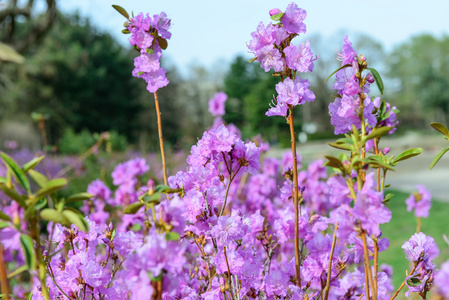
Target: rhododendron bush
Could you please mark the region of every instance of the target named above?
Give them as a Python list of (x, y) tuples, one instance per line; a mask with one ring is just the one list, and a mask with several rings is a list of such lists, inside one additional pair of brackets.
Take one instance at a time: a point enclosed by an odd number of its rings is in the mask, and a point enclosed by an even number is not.
[[(306, 11), (291, 3), (284, 10), (274, 9), (268, 12), (272, 22), (259, 23), (247, 44), (249, 51), (264, 70), (279, 78), (274, 98), (267, 100), (267, 117), (285, 117), (286, 128), (291, 134), (291, 150), (287, 150), (280, 159), (267, 156), (270, 145), (259, 137), (245, 141), (236, 126), (224, 122), (226, 94), (219, 92), (209, 101), (209, 111), (215, 118), (214, 123), (191, 148), (186, 170), (167, 175), (157, 92), (169, 83), (159, 62), (170, 38), (171, 21), (164, 12), (154, 15), (140, 13), (132, 17), (120, 6), (113, 7), (127, 19), (123, 32), (130, 35), (130, 44), (137, 50), (132, 75), (144, 79), (155, 99), (164, 181), (142, 180), (151, 167), (144, 158), (137, 157), (117, 165), (112, 173), (113, 189), (99, 179), (90, 183), (87, 190), (64, 198), (58, 197), (58, 190), (69, 184), (65, 178), (48, 178), (37, 169), (42, 157), (20, 165), (5, 153), (0, 154), (5, 166), (1, 171), (0, 276), (3, 299), (316, 299), (394, 299), (403, 289), (406, 296), (428, 298), (430, 294), (449, 300), (449, 260), (438, 268), (433, 261), (440, 253), (433, 238), (420, 231), (420, 220), (429, 216), (431, 194), (422, 186), (407, 199), (407, 209), (414, 212), (418, 222), (417, 229), (403, 245), (404, 255), (410, 264), (404, 266), (403, 284), (397, 288), (392, 285), (392, 267), (378, 262), (389, 246), (388, 232), (382, 232), (380, 225), (390, 222), (392, 215), (387, 201), (395, 201), (394, 195), (385, 193), (385, 177), (398, 164), (421, 153), (422, 149), (410, 149), (396, 156), (380, 143), (383, 136), (393, 134), (398, 124), (395, 106), (381, 99), (384, 89), (380, 74), (369, 64), (369, 60), (355, 50), (348, 36), (343, 37), (342, 51), (336, 57), (342, 64), (327, 80), (332, 78), (336, 97), (329, 105), (330, 122), (335, 128), (334, 133), (345, 135), (329, 145), (340, 150), (338, 157), (327, 156), (304, 166), (295, 141), (294, 114), (315, 97), (308, 80), (301, 77), (306, 72), (321, 72), (313, 67), (318, 56), (312, 52), (310, 42), (304, 39)], [(434, 125), (443, 134), (449, 134), (443, 125)], [(371, 91), (374, 84), (381, 95)]]

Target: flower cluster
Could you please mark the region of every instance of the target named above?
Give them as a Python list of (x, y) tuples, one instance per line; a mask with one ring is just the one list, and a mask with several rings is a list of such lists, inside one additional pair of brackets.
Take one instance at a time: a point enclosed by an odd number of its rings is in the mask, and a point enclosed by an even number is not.
[[(126, 258), (134, 251), (142, 246), (142, 240), (130, 231), (126, 233), (114, 230), (111, 225), (102, 230), (97, 224), (85, 217), (90, 229), (86, 233), (78, 230), (73, 224), (70, 229), (57, 224), (50, 223), (48, 227), (52, 237), (50, 245), (55, 244), (55, 254), (48, 258), (47, 267), (48, 271), (47, 284), (52, 299), (59, 299), (64, 297), (73, 298), (80, 297), (90, 299), (100, 298), (109, 299), (127, 299), (129, 291), (125, 288), (123, 280), (119, 279), (114, 281), (115, 276), (118, 269)], [(32, 299), (44, 299), (39, 285), (34, 286)]]
[[(345, 36), (342, 52), (338, 54), (338, 59), (342, 61), (342, 67), (336, 74), (336, 81), (332, 88), (337, 91), (338, 95), (334, 102), (329, 104), (329, 113), (331, 117), (331, 123), (335, 128), (335, 134), (343, 134), (351, 131), (353, 126), (360, 130), (363, 124), (368, 124), (367, 132), (370, 133), (372, 128), (385, 126), (392, 127), (389, 133), (393, 133), (397, 124), (396, 115), (396, 107), (391, 107), (389, 103), (382, 102), (379, 97), (373, 99), (369, 97), (370, 88), (370, 84), (374, 83), (375, 79), (370, 70), (364, 77), (362, 72), (367, 69), (366, 57), (357, 54), (347, 36)], [(368, 145), (368, 149), (372, 147), (372, 145)]]
[(143, 78), (147, 83), (147, 90), (152, 93), (156, 92), (159, 88), (166, 86), (169, 82), (165, 75), (166, 71), (160, 64), (160, 60), (162, 56), (162, 50), (167, 48), (167, 39), (171, 39), (171, 34), (169, 30), (171, 26), (171, 21), (163, 11), (158, 15), (154, 15), (152, 19), (148, 13), (145, 17), (142, 12), (130, 19), (126, 29), (131, 33), (130, 42), (141, 54), (134, 59), (134, 69), (132, 73), (134, 77)]
[(432, 286), (435, 269), (436, 267), (433, 263), (433, 259), (439, 255), (439, 250), (433, 238), (421, 232), (415, 234), (406, 242), (402, 246), (406, 255), (407, 260), (408, 260), (414, 264), (414, 268), (411, 273), (406, 277), (405, 282), (409, 289), (405, 294), (407, 297), (412, 292), (426, 293)]
[(256, 60), (260, 62), (262, 68), (267, 72), (272, 68), (278, 75), (288, 77), (276, 85), (276, 90), (279, 95), (274, 101), (274, 106), (270, 108), (266, 114), (268, 116), (286, 116), (289, 107), (293, 107), (315, 99), (314, 93), (309, 89), (310, 85), (309, 81), (299, 77), (295, 72), (312, 72), (314, 67), (314, 61), (317, 59), (311, 51), (309, 41), (296, 45), (291, 44), (292, 40), (298, 35), (306, 32), (306, 26), (303, 22), (307, 14), (306, 11), (298, 7), (295, 3), (291, 3), (287, 7), (284, 13), (278, 9), (274, 9), (270, 11), (271, 18), (279, 23), (270, 23), (266, 26), (261, 22), (258, 26), (256, 31), (251, 34), (252, 39), (247, 45), (250, 52), (254, 54)]

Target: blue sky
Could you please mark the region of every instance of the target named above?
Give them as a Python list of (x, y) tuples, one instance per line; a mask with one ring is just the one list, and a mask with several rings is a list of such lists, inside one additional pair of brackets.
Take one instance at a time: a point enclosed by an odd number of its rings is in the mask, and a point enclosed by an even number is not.
[[(161, 1), (149, 0), (64, 0), (59, 2), (60, 9), (64, 12), (72, 12), (77, 10), (84, 16), (89, 16), (98, 27), (115, 35), (123, 45), (127, 45), (127, 36), (120, 33), (125, 19), (112, 9), (111, 4), (117, 4), (135, 13), (142, 12), (153, 14), (165, 11), (172, 20), (172, 36), (166, 54), (180, 68), (182, 73), (186, 75), (189, 65), (195, 64), (209, 67), (220, 62), (229, 62), (237, 54), (247, 54), (246, 43), (250, 38), (250, 34), (261, 20), (265, 23), (270, 21), (268, 11), (273, 8), (284, 10), (291, 1), (243, 0), (213, 0), (205, 1), (167, 0)], [(348, 0), (305, 0), (295, 2), (308, 12), (305, 22), (309, 32), (301, 38), (306, 39), (310, 35), (318, 33), (328, 38), (339, 34), (343, 38), (343, 31), (365, 33), (382, 42), (388, 51), (411, 36), (425, 32), (440, 36), (449, 32), (449, 23), (446, 18), (449, 11), (449, 1), (385, 0), (366, 1)], [(336, 49), (328, 49), (334, 53)]]

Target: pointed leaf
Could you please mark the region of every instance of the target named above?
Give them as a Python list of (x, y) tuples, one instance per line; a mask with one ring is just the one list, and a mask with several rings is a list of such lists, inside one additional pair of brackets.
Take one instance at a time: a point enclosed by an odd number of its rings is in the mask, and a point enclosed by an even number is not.
[(63, 187), (68, 183), (66, 178), (58, 178), (58, 179), (54, 179), (48, 182), (42, 189), (38, 191), (37, 196), (38, 198), (52, 193)]
[(25, 175), (25, 174), (22, 170), (13, 159), (6, 154), (2, 152), (0, 155), (2, 158), (5, 164), (12, 172), (14, 176), (18, 181), (26, 190), (30, 195), (30, 185), (28, 180)]
[(69, 203), (79, 201), (81, 201), (93, 198), (95, 196), (91, 194), (86, 192), (82, 192), (84, 193), (80, 193), (74, 194), (68, 197), (65, 203)]
[(347, 144), (330, 143), (327, 144), (330, 145), (330, 146), (338, 149), (351, 151), (351, 146)]
[(30, 169), (34, 169), (34, 167), (35, 167), (43, 160), (44, 156), (42, 154), (42, 156), (35, 158), (23, 165), (22, 169), (24, 173), (27, 173)]
[(340, 67), (329, 75), (325, 80), (324, 83), (326, 83), (328, 79), (329, 79), (336, 73), (342, 69), (347, 68), (345, 67), (350, 67), (351, 65), (352, 64), (348, 64), (344, 65)]
[(140, 209), (140, 208), (144, 206), (145, 204), (140, 202), (136, 202), (127, 206), (124, 211), (125, 214), (133, 214), (137, 213)]
[(368, 68), (373, 76), (375, 80), (377, 86), (381, 94), (382, 95), (383, 95), (384, 89), (384, 85), (380, 75), (379, 75), (378, 71), (373, 68)]
[(0, 230), (4, 228), (9, 227), (9, 223), (4, 221), (1, 221), (0, 224)]
[(176, 232), (172, 232), (174, 231), (166, 233), (165, 238), (168, 241), (176, 241), (180, 238), (180, 234)]
[(31, 237), (27, 235), (21, 234), (20, 239), (21, 246), (24, 254), (27, 266), (29, 270), (34, 270), (36, 263), (36, 261), (34, 251), (35, 253), (34, 245), (33, 241)]
[(158, 44), (161, 48), (161, 49), (165, 50), (167, 48), (168, 44), (167, 45), (167, 40), (166, 40), (163, 38), (159, 36), (158, 35), (156, 39), (158, 43)]
[(415, 156), (419, 155), (424, 150), (421, 148), (412, 148), (414, 149), (410, 149), (403, 152), (395, 158), (393, 162), (396, 164), (397, 162), (408, 159)]
[(430, 166), (430, 169), (432, 169), (435, 165), (448, 150), (449, 152), (449, 147), (447, 148), (446, 148), (440, 151), (434, 158)]
[(49, 181), (47, 177), (41, 173), (32, 169), (31, 168), (28, 172), (28, 173), (31, 177), (41, 188), (45, 186), (46, 186)]
[(430, 124), (432, 127), (444, 135), (449, 138), (449, 131), (446, 126), (441, 123), (435, 122), (434, 122)]
[(284, 14), (284, 12), (281, 12), (277, 14), (271, 16), (270, 18), (275, 21), (279, 21), (282, 17)]
[(343, 171), (344, 169), (344, 167), (341, 161), (337, 158), (330, 156), (326, 156), (324, 157), (328, 159), (328, 162), (325, 163), (326, 166), (339, 169)]
[(251, 63), (255, 61), (256, 59), (257, 61), (257, 57), (256, 57), (249, 59), (249, 63)]
[(3, 212), (1, 210), (0, 213), (0, 219), (2, 220), (11, 221), (11, 218)]
[(388, 134), (388, 132), (394, 127), (382, 127), (378, 128), (374, 128), (370, 134), (369, 135), (365, 137), (365, 142), (371, 139), (383, 136), (383, 135)]
[(8, 279), (13, 277), (27, 270), (28, 270), (28, 266), (26, 265), (24, 265), (18, 268), (14, 271), (8, 274), (7, 277)]
[(87, 222), (86, 222), (82, 216), (70, 210), (64, 210), (63, 212), (62, 210), (62, 215), (72, 224), (76, 225), (81, 231), (87, 232), (88, 228)]
[(44, 209), (40, 212), (40, 217), (45, 220), (50, 221), (61, 224), (65, 226), (70, 226), (70, 223), (68, 219), (60, 212), (54, 209), (48, 208)]
[(130, 19), (129, 15), (126, 10), (122, 7), (118, 5), (112, 5), (113, 8), (117, 11), (123, 16), (127, 19)]
[(0, 183), (0, 189), (12, 199), (16, 201), (22, 208), (26, 208), (27, 206), (25, 200), (26, 198), (20, 195), (14, 190), (10, 189), (4, 184)]

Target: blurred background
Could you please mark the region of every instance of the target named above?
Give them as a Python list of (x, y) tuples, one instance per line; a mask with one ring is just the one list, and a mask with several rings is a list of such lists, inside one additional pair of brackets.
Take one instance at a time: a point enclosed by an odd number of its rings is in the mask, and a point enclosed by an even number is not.
[[(273, 7), (270, 1), (227, 2), (214, 5), (201, 1), (192, 4), (170, 1), (159, 3), (136, 1), (78, 1), (40, 0), (33, 1), (1, 0), (0, 7), (1, 64), (0, 69), (0, 146), (14, 140), (20, 148), (40, 149), (44, 147), (37, 120), (40, 116), (45, 119), (46, 146), (55, 146), (58, 152), (69, 153), (81, 152), (92, 143), (92, 134), (107, 131), (113, 132), (115, 150), (123, 150), (129, 147), (141, 151), (156, 150), (158, 146), (152, 95), (146, 91), (144, 82), (131, 76), (135, 51), (127, 42), (128, 36), (121, 34), (124, 18), (111, 8), (112, 3), (123, 5), (128, 11), (156, 13), (164, 10), (173, 20), (172, 37), (163, 62), (168, 71), (169, 85), (160, 90), (165, 140), (174, 149), (188, 149), (213, 121), (207, 110), (207, 101), (216, 92), (222, 90), (229, 95), (226, 110), (225, 120), (238, 126), (246, 139), (258, 133), (275, 145), (289, 143), (288, 131), (280, 129), (286, 121), (281, 118), (267, 118), (264, 114), (275, 92), (274, 87), (277, 81), (258, 67), (257, 62), (250, 64), (245, 44), (260, 21), (269, 22), (268, 10)], [(449, 46), (448, 27), (437, 14), (449, 11), (449, 4), (439, 0), (439, 6), (420, 7), (416, 1), (396, 2), (377, 1), (375, 5), (346, 0), (338, 3), (304, 1), (298, 4), (307, 10), (309, 15), (305, 21), (310, 31), (298, 41), (310, 40), (314, 52), (319, 55), (314, 73), (308, 76), (317, 97), (316, 101), (297, 110), (297, 131), (307, 131), (309, 140), (333, 137), (327, 107), (333, 99), (332, 80), (324, 84), (324, 78), (340, 65), (336, 58), (336, 50), (340, 51), (344, 34), (348, 34), (358, 52), (366, 56), (370, 65), (380, 71), (386, 85), (384, 99), (399, 108), (399, 134), (409, 130), (432, 132), (428, 124), (432, 121), (446, 122), (449, 111)], [(278, 7), (284, 9), (290, 1), (279, 1)]]
[[(259, 134), (272, 145), (269, 155), (280, 156), (290, 144), (290, 136), (283, 118), (265, 116), (279, 79), (263, 71), (256, 62), (250, 64), (246, 44), (260, 21), (269, 22), (268, 11), (273, 8), (273, 1), (263, 0), (191, 1), (85, 0), (0, 0), (0, 150), (8, 153), (21, 164), (40, 154), (47, 154), (40, 171), (52, 178), (66, 175), (71, 182), (67, 195), (86, 190), (87, 184), (98, 177), (111, 185), (110, 173), (118, 162), (137, 156), (145, 157), (151, 168), (149, 177), (161, 183), (162, 178), (154, 101), (143, 80), (132, 77), (133, 59), (137, 54), (121, 31), (125, 19), (110, 6), (117, 4), (136, 14), (141, 11), (155, 14), (164, 11), (172, 18), (172, 38), (162, 60), (171, 84), (159, 91), (163, 128), (169, 176), (184, 167), (185, 158), (191, 146), (213, 122), (206, 103), (216, 92), (223, 91), (229, 95), (224, 120), (241, 128), (243, 139)], [(403, 256), (400, 246), (414, 230), (414, 220), (411, 213), (406, 213), (404, 201), (417, 184), (425, 184), (439, 202), (435, 202), (431, 212), (431, 218), (424, 221), (423, 230), (435, 237), (442, 246), (447, 220), (449, 196), (447, 189), (448, 160), (445, 156), (431, 172), (429, 168), (433, 156), (446, 146), (446, 141), (429, 126), (430, 122), (441, 122), (447, 125), (449, 114), (449, 24), (447, 20), (449, 1), (426, 1), (381, 0), (366, 2), (351, 0), (304, 0), (297, 4), (309, 12), (305, 22), (309, 31), (295, 43), (309, 40), (313, 51), (319, 56), (313, 73), (307, 75), (317, 100), (296, 109), (295, 130), (307, 143), (298, 147), (305, 164), (326, 154), (336, 152), (326, 144), (334, 137), (327, 106), (334, 100), (333, 79), (324, 84), (325, 78), (341, 65), (335, 54), (341, 51), (344, 36), (348, 34), (357, 52), (366, 55), (370, 67), (378, 70), (386, 84), (383, 99), (400, 109), (398, 116), (400, 124), (393, 137), (382, 139), (381, 147), (389, 146), (392, 154), (398, 154), (408, 148), (421, 147), (425, 149), (421, 155), (397, 167), (387, 180), (397, 197), (390, 205), (395, 221), (382, 228), (390, 233), (394, 254), (383, 259), (402, 272), (404, 263), (397, 260), (398, 255)], [(284, 9), (291, 1), (276, 1), (277, 8)], [(373, 85), (372, 96), (380, 95)], [(107, 140), (101, 132), (110, 132)], [(396, 277), (396, 285), (402, 278)]]

